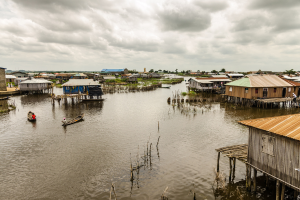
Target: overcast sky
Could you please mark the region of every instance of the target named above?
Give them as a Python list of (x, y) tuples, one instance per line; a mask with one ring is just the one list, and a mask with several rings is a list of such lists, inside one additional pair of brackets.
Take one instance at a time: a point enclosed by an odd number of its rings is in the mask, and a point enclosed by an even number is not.
[(207, 71), (225, 69), (234, 71), (265, 70), (282, 71), (288, 69), (299, 70), (300, 56), (300, 0), (154, 0), (4, 0), (0, 0), (0, 66), (13, 70), (83, 70), (98, 71), (104, 68), (126, 68), (141, 71), (145, 68), (149, 69)]

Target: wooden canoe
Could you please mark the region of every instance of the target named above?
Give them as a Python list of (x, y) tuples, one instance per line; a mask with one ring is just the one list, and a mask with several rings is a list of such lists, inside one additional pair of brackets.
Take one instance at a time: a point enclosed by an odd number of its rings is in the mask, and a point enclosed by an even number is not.
[(65, 126), (73, 124), (83, 120), (84, 114), (83, 112), (82, 114), (75, 118), (67, 122), (62, 124), (62, 126)]
[(32, 119), (32, 114), (34, 114), (30, 111), (29, 110), (27, 117), (29, 122), (30, 121), (36, 121), (36, 119)]

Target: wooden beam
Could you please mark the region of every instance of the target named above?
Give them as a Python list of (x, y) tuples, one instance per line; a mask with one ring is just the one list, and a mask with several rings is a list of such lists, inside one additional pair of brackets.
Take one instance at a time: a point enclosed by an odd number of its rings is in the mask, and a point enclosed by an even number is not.
[(278, 179), (276, 182), (276, 200), (279, 200), (280, 198), (280, 183)]

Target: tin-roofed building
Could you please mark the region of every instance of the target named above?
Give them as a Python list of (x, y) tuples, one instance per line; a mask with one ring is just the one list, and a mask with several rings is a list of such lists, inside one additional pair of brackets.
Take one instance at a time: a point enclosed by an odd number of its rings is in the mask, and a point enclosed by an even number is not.
[(247, 160), (247, 164), (256, 170), (260, 171), (268, 176), (270, 176), (281, 183), (294, 189), (300, 191), (300, 114), (296, 114), (292, 115), (288, 115), (266, 118), (255, 119), (240, 121), (239, 123), (249, 127), (248, 153)]
[(292, 85), (279, 77), (275, 75), (261, 75), (257, 76), (253, 76), (247, 77), (234, 81), (230, 83), (226, 84), (226, 88), (225, 95), (227, 95), (231, 97), (235, 97), (248, 99), (267, 98), (293, 97), (293, 91), (294, 93), (293, 87)]
[(9, 74), (12, 75), (13, 75), (17, 77), (18, 78), (24, 78), (29, 77), (27, 73), (20, 71), (16, 71)]
[(16, 77), (17, 76), (11, 75), (7, 75), (5, 76), (7, 84), (8, 82), (12, 82), (15, 83)]
[(107, 74), (114, 75), (119, 74), (117, 75), (124, 74), (128, 74), (128, 69), (126, 68), (122, 69), (102, 69), (100, 73), (100, 74), (104, 75)]
[(227, 83), (231, 82), (231, 80), (225, 77), (216, 77), (214, 78), (193, 78), (189, 79), (189, 88), (199, 90), (210, 90), (215, 89), (221, 87), (222, 87)]
[(0, 91), (7, 91), (6, 80), (5, 73), (5, 69), (7, 68), (0, 67)]
[(92, 100), (93, 98), (93, 96), (96, 96), (98, 98), (102, 96), (103, 94), (101, 87), (101, 85), (97, 82), (96, 82), (92, 79), (70, 79), (70, 80), (62, 85), (63, 87), (63, 93), (66, 94), (85, 94), (89, 95)]
[(44, 79), (38, 79), (28, 78), (28, 79), (21, 82), (19, 84), (20, 91), (24, 92), (28, 92), (32, 93), (33, 92), (42, 93), (46, 91), (50, 92), (49, 91), (52, 89), (52, 82)]

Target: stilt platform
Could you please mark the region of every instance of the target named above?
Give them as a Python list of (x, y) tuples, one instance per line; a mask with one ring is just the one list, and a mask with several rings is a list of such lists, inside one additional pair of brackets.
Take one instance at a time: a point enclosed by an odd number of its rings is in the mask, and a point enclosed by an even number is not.
[(248, 162), (247, 161), (248, 145), (246, 144), (242, 144), (240, 145), (236, 145), (220, 148), (215, 150), (219, 153), (226, 154), (224, 155), (230, 158), (235, 158), (239, 160), (244, 163)]

